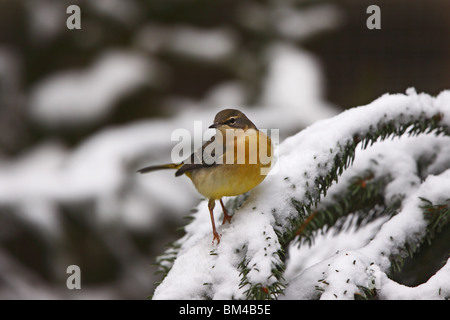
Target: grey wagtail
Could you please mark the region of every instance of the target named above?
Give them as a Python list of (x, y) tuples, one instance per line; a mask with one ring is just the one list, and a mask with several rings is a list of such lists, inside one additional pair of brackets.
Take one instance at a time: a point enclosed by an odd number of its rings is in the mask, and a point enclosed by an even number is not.
[(223, 210), (224, 216), (222, 224), (226, 222), (231, 223), (231, 218), (223, 204), (222, 197), (229, 196), (235, 196), (249, 191), (262, 182), (266, 176), (270, 168), (272, 160), (272, 143), (269, 137), (258, 129), (241, 111), (233, 109), (226, 109), (219, 112), (215, 117), (214, 122), (209, 128), (216, 128), (216, 134), (200, 148), (191, 154), (192, 155), (181, 163), (175, 163), (145, 167), (136, 172), (143, 173), (161, 169), (177, 169), (175, 176), (184, 174), (190, 178), (199, 193), (207, 198), (213, 230), (213, 241), (220, 242), (220, 237), (215, 226), (213, 210), (215, 206), (215, 201), (219, 200)]

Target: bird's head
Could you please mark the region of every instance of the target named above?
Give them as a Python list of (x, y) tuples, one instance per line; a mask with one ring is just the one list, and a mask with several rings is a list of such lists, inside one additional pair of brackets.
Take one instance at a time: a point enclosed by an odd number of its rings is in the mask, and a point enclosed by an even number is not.
[(234, 109), (226, 109), (219, 112), (215, 117), (214, 122), (209, 128), (213, 128), (221, 130), (234, 129), (241, 129), (245, 131), (248, 129), (255, 129), (256, 131), (256, 127), (241, 111)]

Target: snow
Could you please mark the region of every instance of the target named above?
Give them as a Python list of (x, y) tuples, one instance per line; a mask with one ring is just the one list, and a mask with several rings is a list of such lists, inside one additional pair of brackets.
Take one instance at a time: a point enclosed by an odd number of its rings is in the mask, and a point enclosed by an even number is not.
[(381, 285), (382, 289), (379, 294), (381, 299), (392, 300), (430, 300), (447, 299), (450, 295), (450, 258), (443, 267), (425, 283), (414, 287), (410, 287), (399, 284), (389, 278), (383, 273), (381, 277)]
[[(211, 245), (211, 225), (207, 208), (202, 201), (197, 214), (199, 218), (187, 227), (186, 231), (195, 233), (192, 237), (187, 237), (182, 250), (180, 251), (173, 267), (174, 273), (170, 276), (181, 281), (182, 290), (178, 287), (174, 287), (172, 282), (164, 282), (155, 290), (154, 299), (201, 299), (205, 292), (205, 283), (212, 283), (206, 294), (214, 299), (244, 298), (243, 293), (239, 288), (240, 279), (240, 272), (236, 267), (245, 255), (253, 257), (247, 263), (254, 268), (246, 275), (251, 282), (263, 282), (272, 268), (272, 260), (278, 260), (274, 257), (270, 259), (263, 259), (266, 254), (270, 255), (273, 251), (269, 246), (277, 246), (277, 237), (273, 230), (266, 226), (271, 223), (272, 216), (255, 212), (252, 214), (235, 216), (232, 223), (220, 228), (221, 242), (219, 246)], [(220, 214), (216, 214), (216, 225), (220, 223)], [(186, 270), (189, 270), (189, 279), (184, 281)], [(242, 244), (241, 248), (236, 248), (236, 243)], [(267, 248), (262, 252), (260, 248)], [(247, 228), (250, 224), (253, 228)]]
[(174, 52), (200, 59), (208, 61), (208, 60), (212, 61), (225, 58), (235, 50), (235, 41), (232, 32), (225, 29), (200, 29), (184, 26), (180, 26), (173, 31), (172, 38), (169, 46)]
[[(387, 201), (401, 197), (418, 198), (417, 194), (413, 194), (420, 184), (418, 180), (416, 163), (422, 154), (429, 154), (448, 155), (447, 151), (450, 146), (450, 138), (446, 137), (421, 136), (414, 138), (402, 137), (376, 144), (371, 148), (365, 150), (357, 149), (355, 160), (351, 168), (347, 169), (340, 178), (338, 184), (334, 184), (328, 191), (327, 196), (321, 201), (319, 208), (332, 204), (336, 196), (345, 192), (353, 177), (364, 176), (368, 169), (377, 177), (388, 175), (392, 178), (385, 190), (385, 197)], [(333, 228), (325, 233), (319, 233), (315, 236), (314, 245), (310, 247), (303, 245), (298, 249), (296, 243), (289, 247), (289, 259), (286, 270), (285, 277), (288, 281), (307, 268), (333, 255), (338, 251), (356, 250), (368, 245), (369, 241), (377, 235), (382, 225), (384, 226), (387, 221), (387, 217), (378, 219), (356, 230), (352, 223), (352, 216), (344, 218), (343, 232), (334, 235)], [(414, 226), (423, 227), (418, 221), (422, 220), (420, 210), (414, 211), (420, 215), (413, 220), (410, 215), (398, 215), (392, 219), (393, 223), (399, 218), (399, 225), (388, 229), (385, 238), (393, 237), (400, 241), (398, 233), (400, 226), (405, 226), (408, 233), (412, 232)], [(435, 186), (442, 186), (439, 182), (435, 181), (433, 176), (430, 176), (424, 187), (424, 191), (429, 189), (429, 196), (438, 194)], [(383, 243), (378, 246), (386, 253), (387, 244)], [(435, 199), (437, 203), (446, 199)], [(411, 199), (412, 206), (418, 206)], [(415, 220), (413, 224), (408, 223)], [(416, 185), (411, 184), (412, 180)]]
[[(395, 125), (426, 116), (430, 118), (440, 113), (444, 116), (442, 124), (447, 124), (450, 110), (449, 92), (445, 91), (435, 98), (425, 94), (418, 94), (412, 89), (405, 94), (384, 95), (369, 105), (348, 110), (335, 117), (317, 122), (279, 145), (279, 173), (270, 175), (250, 193), (247, 199), (243, 196), (237, 197), (239, 204), (235, 210), (231, 225), (218, 226), (218, 231), (222, 236), (220, 244), (211, 244), (212, 236), (208, 210), (205, 202), (200, 203), (193, 222), (185, 227), (186, 235), (176, 243), (181, 247), (176, 253), (177, 258), (168, 274), (155, 292), (154, 299), (198, 299), (207, 297), (215, 299), (243, 298), (250, 285), (260, 285), (268, 287), (276, 282), (271, 270), (282, 263), (276, 254), (281, 248), (275, 232), (285, 232), (290, 226), (290, 220), (298, 214), (290, 200), (307, 201), (305, 194), (314, 183), (315, 177), (323, 174), (331, 168), (330, 162), (339, 151), (338, 145), (345, 146), (357, 134), (362, 135), (381, 122), (395, 121)], [(450, 192), (450, 169), (436, 176), (428, 176), (424, 182), (416, 179), (417, 168), (412, 165), (414, 157), (431, 150), (447, 150), (450, 140), (446, 137), (434, 137), (429, 135), (416, 138), (403, 138), (379, 143), (369, 151), (357, 151), (357, 158), (362, 158), (361, 165), (355, 164), (346, 177), (342, 176), (335, 188), (347, 183), (351, 177), (374, 158), (381, 164), (372, 166), (381, 173), (392, 174), (391, 182), (386, 190), (386, 197), (404, 196), (403, 205), (399, 213), (392, 218), (368, 225), (360, 230), (377, 230), (372, 240), (358, 232), (355, 242), (351, 246), (345, 236), (332, 249), (344, 250), (327, 257), (320, 250), (316, 258), (307, 263), (312, 265), (303, 269), (296, 276), (295, 266), (288, 267), (290, 281), (284, 298), (295, 299), (318, 297), (325, 299), (353, 299), (354, 295), (360, 292), (359, 286), (379, 286), (390, 266), (388, 255), (397, 254), (405, 243), (415, 241), (423, 235), (426, 224), (422, 214), (420, 197), (424, 197), (435, 203), (444, 202)], [(219, 224), (221, 211), (216, 208), (216, 225)], [(238, 289), (234, 286), (242, 280), (249, 281)], [(242, 267), (242, 261), (248, 269), (243, 280)], [(233, 206), (231, 197), (227, 202), (227, 207)], [(405, 188), (405, 182), (411, 185)], [(206, 291), (204, 281), (208, 283)]]
[[(374, 286), (382, 298), (392, 298), (401, 296), (406, 299), (415, 299), (419, 287), (415, 290), (396, 291), (396, 288), (407, 288), (387, 278), (386, 274), (389, 270), (390, 264), (388, 257), (392, 254), (399, 254), (400, 249), (414, 238), (423, 235), (426, 224), (421, 210), (419, 197), (432, 198), (434, 203), (441, 203), (447, 198), (450, 191), (450, 169), (438, 176), (431, 176), (412, 194), (404, 201), (405, 205), (399, 213), (384, 223), (371, 241), (364, 245), (358, 238), (354, 239), (361, 246), (349, 251), (347, 246), (338, 247), (345, 250), (321, 261), (318, 265), (314, 265), (301, 271), (290, 283), (285, 293), (284, 299), (303, 299), (314, 295), (316, 288), (308, 285), (322, 279), (326, 279), (325, 285), (322, 285), (323, 293), (320, 299), (351, 299), (355, 293), (359, 292), (358, 286), (371, 288), (371, 280), (375, 282)], [(429, 289), (433, 294), (422, 292), (421, 297), (427, 299), (436, 298), (437, 290), (435, 286)], [(450, 285), (438, 284), (448, 294), (442, 294), (441, 299), (448, 295)], [(450, 276), (443, 268), (442, 273), (444, 278)], [(371, 277), (367, 277), (367, 272), (371, 270)], [(335, 241), (343, 241), (337, 237)]]
[(100, 0), (96, 1), (90, 1), (86, 3), (94, 10), (101, 14), (114, 19), (125, 24), (130, 24), (136, 22), (140, 16), (139, 8), (135, 3), (131, 1), (121, 0)]
[(153, 80), (156, 74), (156, 66), (147, 58), (139, 54), (131, 52), (113, 50), (102, 54), (88, 69), (81, 71), (77, 70), (60, 72), (43, 79), (32, 90), (28, 102), (31, 113), (35, 120), (43, 124), (56, 127), (66, 125), (72, 126), (87, 122), (94, 122), (105, 117), (118, 100), (137, 88)]
[(247, 101), (247, 89), (243, 84), (233, 81), (221, 83), (213, 88), (207, 93), (205, 99), (207, 104), (212, 105), (219, 105), (240, 106), (245, 105), (245, 101)]
[(263, 32), (269, 28), (277, 33), (283, 38), (291, 40), (300, 41), (304, 40), (321, 32), (339, 27), (341, 23), (342, 13), (336, 5), (328, 3), (324, 4), (317, 3), (312, 6), (307, 5), (300, 8), (290, 1), (281, 1), (277, 2), (273, 2), (270, 8), (257, 3), (247, 2), (240, 3), (240, 8), (237, 13), (240, 24), (244, 27), (256, 31)]
[(276, 30), (282, 35), (288, 38), (298, 40), (302, 40), (311, 35), (315, 35), (322, 31), (333, 29), (339, 27), (341, 20), (341, 12), (333, 5), (329, 4), (325, 4), (299, 10), (296, 10), (290, 6), (280, 6), (275, 10), (273, 14)]
[[(161, 150), (161, 155), (170, 154), (168, 141), (173, 128), (167, 126), (164, 121), (145, 121), (127, 126), (107, 129), (95, 135), (70, 152), (56, 142), (43, 144), (12, 162), (3, 161), (0, 166), (0, 203), (7, 205), (20, 205), (24, 208), (32, 208), (30, 203), (40, 203), (39, 208), (52, 208), (53, 203), (96, 201), (99, 214), (105, 213), (98, 218), (108, 220), (113, 219), (118, 215), (131, 226), (147, 228), (159, 220), (152, 216), (166, 206), (171, 210), (181, 210), (195, 204), (197, 198), (194, 190), (190, 190), (187, 179), (175, 179), (172, 175), (158, 176), (158, 174), (150, 179), (139, 179), (132, 162), (146, 155), (149, 149)], [(39, 215), (32, 210), (24, 210), (25, 215), (28, 211), (30, 219), (44, 218), (43, 225), (53, 224), (56, 222), (44, 222), (48, 219), (53, 219), (53, 210), (48, 210), (47, 218), (42, 209)], [(133, 186), (123, 198), (117, 196), (125, 182)], [(155, 159), (155, 161), (167, 161), (168, 159)], [(171, 197), (173, 191), (180, 195)], [(170, 202), (163, 200), (171, 198)]]
[(237, 45), (237, 37), (235, 33), (225, 27), (209, 28), (201, 28), (184, 25), (177, 25), (170, 27), (152, 23), (146, 25), (140, 29), (135, 38), (136, 45), (151, 53), (166, 51), (192, 59), (198, 59), (204, 62), (219, 62), (228, 57), (236, 51)]
[[(274, 110), (278, 114), (288, 112), (292, 118), (284, 118), (283, 121), (288, 123), (288, 128), (290, 121), (296, 121), (298, 126), (305, 126), (318, 120), (330, 117), (336, 115), (336, 110), (330, 105), (324, 102), (323, 85), (323, 81), (319, 64), (314, 57), (305, 51), (283, 43), (279, 43), (272, 46), (267, 50), (268, 70), (263, 86), (263, 93), (261, 99), (260, 104)], [(280, 124), (280, 128), (285, 127)]]
[(298, 244), (293, 244), (289, 247), (288, 260), (286, 265), (285, 278), (288, 283), (304, 270), (309, 268), (318, 263), (341, 251), (355, 250), (367, 244), (375, 235), (387, 218), (381, 218), (358, 228), (352, 222), (352, 216), (341, 218), (344, 222), (344, 230), (336, 234), (333, 228), (327, 232), (318, 232), (315, 236), (313, 245), (302, 244), (299, 248)]

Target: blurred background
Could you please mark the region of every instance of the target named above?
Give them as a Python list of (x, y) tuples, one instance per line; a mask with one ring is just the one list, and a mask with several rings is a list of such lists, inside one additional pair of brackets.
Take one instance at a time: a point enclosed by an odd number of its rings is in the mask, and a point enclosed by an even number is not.
[[(161, 280), (152, 264), (168, 243), (183, 235), (177, 229), (188, 222), (184, 218), (201, 199), (186, 177), (176, 178), (169, 172), (157, 172), (142, 177), (134, 173), (142, 166), (170, 161), (170, 150), (177, 143), (171, 140), (171, 133), (178, 128), (193, 130), (193, 120), (204, 121), (204, 131), (218, 110), (228, 107), (241, 108), (260, 128), (278, 128), (282, 139), (321, 119), (333, 116), (345, 109), (366, 104), (385, 93), (403, 93), (409, 87), (434, 95), (450, 87), (450, 2), (443, 0), (328, 1), (312, 0), (267, 1), (259, 0), (94, 0), (0, 0), (0, 299), (144, 299), (153, 293), (155, 281)], [(81, 30), (68, 30), (66, 8), (73, 3), (81, 8)], [(368, 30), (366, 8), (374, 3), (381, 8), (381, 30)], [(66, 268), (73, 263), (81, 268), (81, 290), (68, 290)]]

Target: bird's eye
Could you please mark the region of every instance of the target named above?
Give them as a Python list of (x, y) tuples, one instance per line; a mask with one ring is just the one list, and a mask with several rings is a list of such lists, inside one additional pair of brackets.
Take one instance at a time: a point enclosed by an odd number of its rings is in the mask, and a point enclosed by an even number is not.
[(235, 118), (230, 118), (228, 121), (229, 124), (235, 124), (236, 120)]

